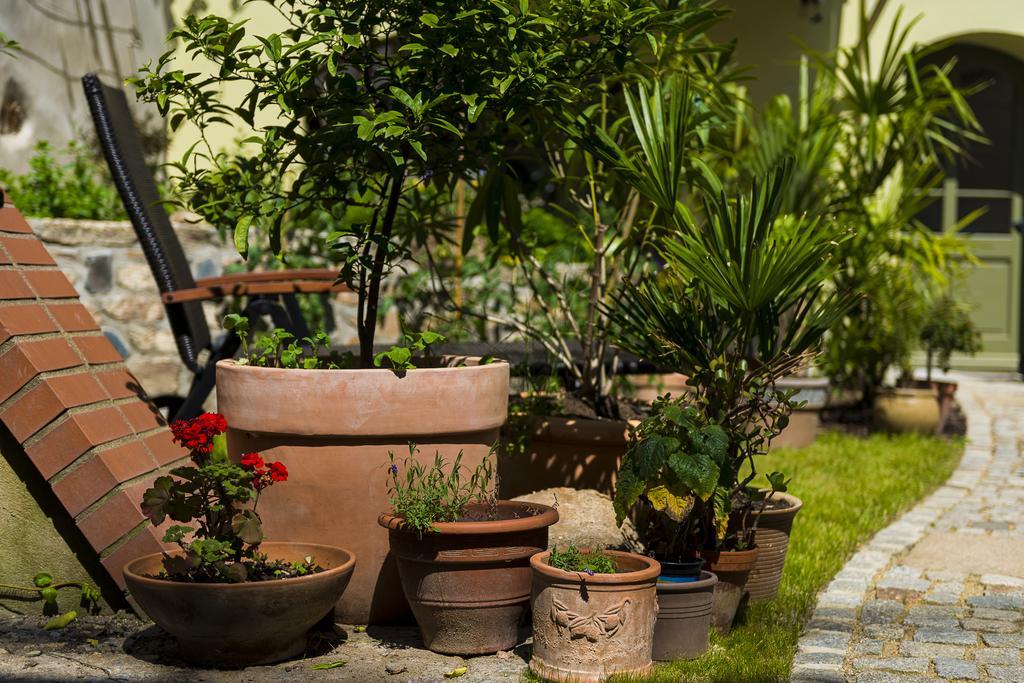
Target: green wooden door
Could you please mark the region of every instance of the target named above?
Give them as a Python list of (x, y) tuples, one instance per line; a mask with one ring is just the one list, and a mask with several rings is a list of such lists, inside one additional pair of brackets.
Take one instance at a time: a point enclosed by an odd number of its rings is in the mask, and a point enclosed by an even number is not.
[(953, 356), (954, 368), (1018, 372), (1021, 365), (1021, 298), (1022, 237), (1018, 229), (1024, 215), (1024, 63), (1002, 52), (977, 45), (955, 44), (935, 54), (933, 60), (939, 64), (955, 57), (956, 65), (950, 77), (959, 86), (968, 87), (984, 83), (985, 87), (969, 98), (991, 144), (972, 143), (967, 145), (971, 157), (946, 170), (947, 178), (938, 194), (941, 199), (928, 212), (926, 221), (936, 229), (950, 230), (964, 217), (982, 207), (987, 211), (963, 231), (979, 263), (970, 269), (958, 295), (972, 305), (972, 317), (982, 336), (982, 351), (973, 357)]

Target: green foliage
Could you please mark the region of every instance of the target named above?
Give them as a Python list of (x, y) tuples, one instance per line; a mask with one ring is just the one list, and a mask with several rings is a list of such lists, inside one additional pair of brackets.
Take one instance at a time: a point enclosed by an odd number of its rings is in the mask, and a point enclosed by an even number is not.
[(929, 380), (934, 365), (947, 372), (951, 369), (951, 355), (956, 352), (972, 355), (981, 350), (981, 335), (971, 319), (969, 308), (954, 298), (949, 292), (945, 292), (932, 300), (920, 333), (920, 343), (927, 355), (927, 371)]
[[(365, 215), (325, 236), (337, 251), (342, 277), (359, 295), (360, 365), (370, 366), (381, 280), (407, 253), (411, 235), (395, 230), (399, 207), (417, 185), (427, 183), (450, 190), (457, 179), (471, 174), (508, 142), (507, 131), (534, 115), (575, 103), (582, 85), (622, 64), (626, 46), (643, 38), (648, 26), (660, 18), (656, 6), (631, 0), (567, 6), (559, 2), (513, 3), (489, 0), (466, 10), (462, 4), (435, 0), (417, 2), (286, 0), (272, 3), (289, 24), (283, 32), (252, 36), (245, 25), (218, 16), (188, 17), (170, 37), (181, 44), (189, 58), (210, 65), (215, 76), (178, 69), (177, 52), (169, 52), (134, 79), (141, 98), (156, 103), (174, 131), (186, 120), (196, 124), (204, 138), (175, 163), (187, 201), (195, 211), (214, 224), (234, 227), (235, 243), (244, 255), (253, 229), (267, 236), (271, 251), (281, 257), (287, 252), (281, 229), (287, 214), (299, 219), (323, 211), (338, 219), (356, 207)], [(207, 138), (219, 123), (242, 124), (250, 131), (239, 154), (216, 153)]]
[(418, 448), (410, 443), (408, 457), (397, 463), (393, 452), (389, 452), (388, 485), (389, 500), (395, 515), (402, 518), (405, 526), (414, 530), (420, 538), (426, 533), (436, 531), (434, 523), (463, 521), (468, 506), (475, 503), (493, 504), (496, 499), (492, 488), (493, 466), (492, 458), (488, 456), (472, 473), (466, 481), (461, 451), (449, 468), (440, 453), (436, 453), (433, 463), (427, 467), (416, 459)]
[(618, 572), (613, 558), (599, 550), (583, 552), (570, 543), (564, 550), (553, 548), (548, 559), (549, 566), (568, 572), (577, 573), (585, 573), (589, 575), (598, 574), (613, 574)]
[(16, 200), (20, 211), (28, 216), (66, 218), (89, 220), (127, 220), (122, 204), (104, 163), (75, 141), (70, 142), (59, 158), (47, 141), (40, 141), (36, 145), (26, 173), (19, 175), (0, 169), (0, 183)]
[(429, 358), (431, 345), (445, 342), (447, 338), (437, 333), (428, 331), (420, 332), (414, 332), (404, 331), (402, 337), (401, 344), (379, 353), (374, 356), (374, 365), (381, 368), (385, 363), (399, 376), (403, 375), (407, 370), (416, 368), (413, 361), (417, 353), (426, 354)]
[[(31, 586), (19, 586), (0, 583), (0, 597), (21, 600), (43, 600), (43, 614), (52, 616), (57, 615), (59, 591), (65, 588), (74, 588), (79, 590), (79, 604), (88, 614), (97, 614), (100, 609), (101, 594), (97, 588), (87, 583), (79, 582), (55, 582), (53, 575), (46, 571), (37, 573), (33, 578)], [(74, 619), (73, 615), (68, 621)]]
[(12, 56), (21, 49), (19, 43), (0, 32), (0, 55)]

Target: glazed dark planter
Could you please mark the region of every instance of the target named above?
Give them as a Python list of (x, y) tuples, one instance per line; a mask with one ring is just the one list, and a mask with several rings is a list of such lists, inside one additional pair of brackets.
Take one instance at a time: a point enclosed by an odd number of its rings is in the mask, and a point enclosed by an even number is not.
[[(518, 642), (518, 626), (529, 606), (531, 587), (530, 557), (548, 548), (548, 527), (558, 521), (558, 512), (549, 506), (524, 502), (498, 501), (498, 519), (490, 521), (470, 521), (435, 524), (437, 532), (425, 534), (421, 538), (405, 527), (402, 518), (389, 513), (382, 514), (378, 521), (389, 533), (391, 553), (396, 557), (403, 591), (417, 621), (425, 647), (435, 652), (456, 655), (486, 654), (511, 649)], [(469, 515), (483, 517), (483, 505), (470, 507)]]
[(653, 640), (657, 609), (656, 585), (661, 566), (655, 559), (641, 555), (617, 551), (603, 551), (615, 562), (617, 573), (588, 575), (581, 572), (568, 572), (548, 565), (549, 551), (536, 555), (530, 560), (533, 571), (533, 649), (529, 667), (534, 674), (546, 680), (562, 683), (600, 683), (615, 675), (642, 677), (651, 672)]
[(661, 565), (661, 574), (659, 578), (659, 582), (691, 582), (699, 580), (702, 574), (703, 560), (699, 558), (690, 559), (677, 562), (669, 561), (655, 555)]
[(657, 586), (658, 614), (654, 632), (653, 659), (659, 661), (670, 661), (680, 659), (692, 659), (704, 653), (708, 647), (714, 599), (714, 588), (718, 581), (713, 573), (702, 571), (697, 581), (666, 581), (659, 578)]
[(758, 548), (742, 551), (715, 551), (701, 550), (696, 553), (705, 561), (705, 569), (717, 575), (718, 581), (714, 588), (714, 601), (712, 617), (712, 626), (721, 633), (725, 634), (730, 631), (737, 611), (746, 593), (747, 582), (756, 562), (758, 554)]
[(181, 657), (194, 664), (211, 667), (235, 668), (278, 662), (301, 654), (305, 649), (307, 632), (331, 612), (349, 582), (355, 563), (355, 555), (344, 549), (315, 544), (278, 542), (264, 542), (259, 549), (271, 558), (294, 562), (310, 556), (327, 571), (305, 576), (278, 580), (229, 584), (215, 583), (186, 583), (155, 578), (163, 569), (161, 553), (144, 556), (125, 565), (124, 574), (129, 593), (152, 620), (177, 640)]
[(794, 519), (802, 507), (802, 501), (797, 497), (784, 493), (776, 493), (772, 498), (788, 502), (788, 507), (764, 511), (760, 516), (755, 534), (755, 543), (759, 550), (755, 564), (747, 583), (747, 589), (751, 602), (770, 600), (777, 595), (788, 550), (788, 543)]

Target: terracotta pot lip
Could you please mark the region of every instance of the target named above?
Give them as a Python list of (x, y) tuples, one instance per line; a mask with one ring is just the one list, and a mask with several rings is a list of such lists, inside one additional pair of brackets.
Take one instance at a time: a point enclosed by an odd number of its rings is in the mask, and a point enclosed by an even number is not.
[(601, 552), (614, 558), (623, 558), (638, 559), (647, 565), (643, 569), (629, 572), (610, 574), (603, 574), (595, 573), (592, 577), (582, 572), (568, 572), (550, 566), (547, 561), (552, 551), (548, 550), (534, 555), (530, 559), (531, 566), (535, 571), (552, 579), (569, 582), (584, 582), (591, 584), (611, 585), (632, 583), (655, 582), (661, 571), (661, 566), (659, 562), (647, 556), (623, 551), (605, 550)]
[[(317, 369), (285, 368), (274, 368), (240, 364), (234, 359), (224, 359), (217, 362), (218, 369), (229, 368), (244, 372), (261, 373), (268, 377), (276, 376), (286, 372), (288, 376), (307, 377), (329, 373), (371, 373), (375, 374), (386, 373), (398, 378), (391, 369), (383, 368)], [(441, 358), (459, 359), (464, 360), (465, 364), (454, 366), (418, 368), (409, 371), (406, 376), (412, 375), (437, 374), (449, 374), (455, 371), (475, 370), (482, 371), (492, 367), (508, 366), (508, 362), (501, 359), (496, 359), (486, 364), (478, 363), (483, 357), (475, 356), (441, 356)]]
[(723, 556), (729, 558), (733, 561), (738, 561), (751, 559), (756, 557), (760, 549), (757, 545), (749, 549), (740, 551), (736, 550), (727, 551), (723, 550), (707, 550), (699, 549), (695, 552), (706, 561), (709, 561), (711, 556)]
[[(559, 518), (557, 510), (551, 506), (521, 501), (499, 500), (497, 504), (499, 508), (524, 510), (529, 509), (541, 509), (541, 513), (512, 519), (481, 521), (443, 522), (433, 525), (438, 531), (429, 536), (498, 534), (524, 532), (547, 527), (556, 523)], [(388, 511), (379, 515), (378, 524), (391, 531), (412, 534), (416, 533), (405, 527), (403, 518)], [(429, 535), (425, 534), (424, 539)]]
[(702, 570), (700, 580), (689, 582), (671, 582), (658, 580), (657, 587), (659, 593), (682, 593), (705, 589), (713, 586), (718, 583), (718, 576), (712, 572), (706, 570)]
[(343, 553), (348, 559), (341, 565), (311, 575), (264, 581), (255, 581), (239, 583), (198, 583), (166, 580), (139, 573), (134, 568), (138, 566), (168, 554), (173, 556), (183, 554), (179, 549), (165, 553), (152, 553), (137, 558), (125, 565), (122, 571), (126, 579), (154, 587), (167, 587), (172, 586), (182, 590), (195, 591), (237, 591), (259, 587), (268, 589), (279, 586), (293, 586), (313, 582), (351, 571), (356, 561), (355, 554), (344, 548), (324, 544), (277, 541), (266, 541), (260, 545), (261, 550), (268, 547), (295, 546), (312, 549), (322, 549), (330, 554)]
[[(536, 432), (534, 437), (542, 440), (581, 444), (612, 445), (628, 444), (631, 430), (640, 424), (639, 420), (625, 420), (532, 414), (527, 416), (529, 427)], [(557, 430), (557, 434), (552, 435), (552, 430)]]
[(915, 387), (890, 387), (882, 389), (879, 393), (879, 397), (913, 397), (915, 398), (922, 397), (935, 398), (936, 389), (932, 387), (921, 388)]
[(770, 517), (788, 515), (795, 515), (802, 507), (803, 503), (801, 499), (789, 493), (781, 492), (776, 494), (772, 497), (788, 501), (790, 504), (788, 507), (780, 509), (767, 509), (761, 513), (760, 517)]

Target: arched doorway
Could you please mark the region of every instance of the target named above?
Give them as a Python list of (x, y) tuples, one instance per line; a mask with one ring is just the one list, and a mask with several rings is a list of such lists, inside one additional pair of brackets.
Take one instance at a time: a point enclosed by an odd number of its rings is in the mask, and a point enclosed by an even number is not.
[(968, 276), (961, 296), (973, 305), (972, 317), (982, 333), (983, 351), (973, 358), (953, 358), (957, 368), (1014, 371), (1022, 369), (1021, 324), (1021, 238), (1020, 229), (1024, 228), (1024, 62), (1002, 51), (967, 42), (958, 42), (936, 53), (929, 62), (944, 63), (954, 57), (958, 60), (951, 76), (953, 83), (961, 87), (988, 84), (969, 99), (991, 144), (968, 143), (970, 158), (946, 169), (947, 177), (939, 193), (941, 197), (922, 217), (933, 228), (947, 230), (976, 209), (986, 206), (987, 212), (964, 230), (980, 263)]

